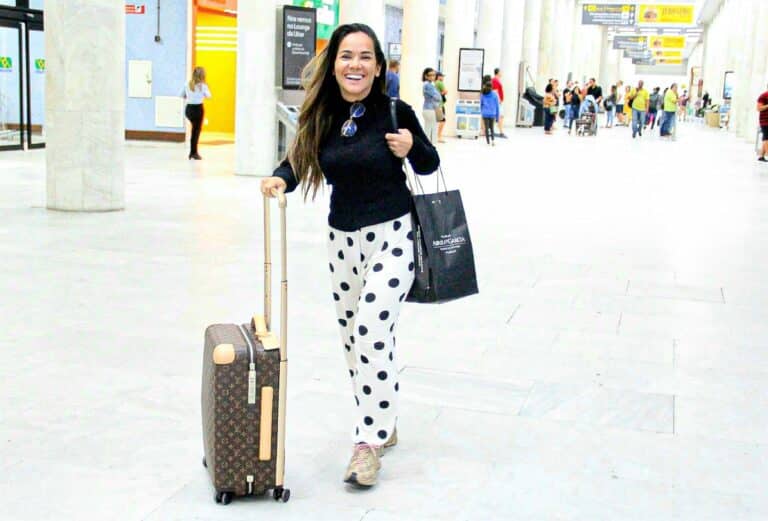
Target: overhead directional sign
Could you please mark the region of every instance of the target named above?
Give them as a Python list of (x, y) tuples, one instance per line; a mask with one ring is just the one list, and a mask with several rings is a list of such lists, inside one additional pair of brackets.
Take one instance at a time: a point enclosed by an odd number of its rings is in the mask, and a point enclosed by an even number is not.
[(694, 24), (694, 8), (693, 4), (640, 4), (639, 9), (638, 24)]
[(656, 58), (682, 58), (682, 51), (678, 50), (655, 50), (652, 55)]
[(620, 36), (618, 35), (614, 37), (613, 44), (613, 49), (643, 49), (647, 48), (648, 41), (647, 37), (643, 36)]
[(686, 36), (649, 36), (649, 47), (653, 49), (684, 49), (686, 45)]
[(632, 26), (636, 25), (636, 6), (633, 4), (599, 4), (589, 3), (582, 6), (582, 25)]
[(661, 58), (656, 60), (657, 65), (658, 64), (673, 65), (679, 65), (683, 63), (683, 62), (682, 58)]

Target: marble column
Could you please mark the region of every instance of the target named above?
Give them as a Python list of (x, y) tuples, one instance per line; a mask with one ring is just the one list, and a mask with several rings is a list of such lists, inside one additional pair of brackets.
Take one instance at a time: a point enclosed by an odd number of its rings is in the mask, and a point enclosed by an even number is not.
[(556, 66), (556, 75), (560, 80), (563, 86), (567, 80), (569, 73), (573, 72), (572, 59), (572, 48), (571, 43), (574, 26), (574, 7), (575, 5), (573, 0), (559, 0), (557, 25), (558, 31), (557, 36), (558, 54), (558, 58)]
[(612, 65), (611, 56), (612, 53), (611, 44), (608, 40), (607, 28), (603, 27), (601, 32), (600, 63), (599, 69), (598, 84), (603, 87), (604, 95), (607, 95), (611, 82), (615, 81), (611, 76), (611, 69)]
[[(365, 0), (364, 2), (359, 0), (341, 0), (339, 12), (340, 24), (355, 23), (364, 23), (372, 28), (382, 43), (385, 39), (385, 0)], [(388, 51), (384, 48), (385, 56)]]
[(417, 115), (421, 115), (423, 102), (422, 72), (425, 67), (437, 68), (437, 50), (438, 34), (439, 0), (403, 0), (402, 55), (400, 77), (400, 87), (401, 99), (412, 106)]
[(235, 173), (239, 175), (262, 176), (270, 176), (275, 166), (276, 136), (276, 105), (277, 101), (276, 84), (276, 4), (275, 0), (267, 0), (263, 3), (249, 2), (240, 2), (238, 12), (238, 38), (235, 142), (236, 156)]
[(542, 4), (541, 0), (525, 0), (524, 21), (523, 50), (523, 59), (525, 62), (528, 73), (526, 75), (526, 82), (533, 82), (538, 90), (543, 91), (544, 85), (540, 85), (536, 84), (539, 67), (539, 47), (542, 18)]
[[(752, 13), (752, 16), (744, 17), (742, 26), (743, 38), (743, 51), (740, 57), (740, 65), (738, 87), (738, 93), (741, 100), (741, 107), (737, 129), (738, 137), (754, 141), (758, 122), (758, 115), (755, 107), (757, 98), (763, 91), (755, 93), (751, 88), (757, 50), (755, 43), (755, 35), (758, 18), (757, 14), (761, 4), (765, 4), (765, 0), (746, 0), (742, 6), (743, 12)], [(759, 21), (764, 24), (764, 19)]]
[(520, 86), (520, 64), (523, 59), (523, 53), (524, 15), (525, 5), (523, 0), (505, 0), (504, 5), (503, 28), (503, 40), (501, 62), (502, 80), (505, 98), (503, 107), (505, 123), (505, 128), (510, 128), (516, 123), (519, 93), (525, 86), (525, 79)]
[[(750, 93), (755, 102), (761, 93), (767, 91), (766, 78), (768, 75), (768, 25), (761, 23), (757, 23), (754, 36), (753, 57), (753, 67), (751, 76)], [(759, 6), (756, 12), (755, 18), (760, 21), (768, 19), (768, 2), (759, 2)], [(759, 122), (758, 117), (760, 117), (753, 107), (752, 117), (753, 127), (757, 126)]]
[(456, 125), (455, 107), (456, 101), (459, 97), (458, 87), (459, 49), (463, 47), (472, 47), (474, 39), (474, 24), (467, 22), (474, 19), (476, 0), (448, 0), (446, 9), (444, 59), (443, 71), (446, 76), (445, 84), (447, 91), (447, 99), (445, 109), (446, 121), (442, 135), (449, 136), (455, 135)]
[(556, 21), (555, 0), (540, 0), (542, 5), (541, 7), (540, 34), (538, 50), (537, 85), (542, 91), (547, 84), (549, 79), (554, 76), (553, 63), (553, 57), (556, 52), (556, 46), (555, 33), (557, 24)]
[(480, 9), (477, 34), (477, 47), (485, 49), (485, 56), (484, 73), (493, 75), (493, 69), (501, 67), (502, 47), (502, 39), (504, 19), (504, 0), (478, 0), (480, 4)]
[[(751, 64), (751, 57), (752, 37), (755, 17), (745, 17), (739, 16), (740, 22), (732, 27), (732, 37), (736, 44), (733, 57), (735, 76), (735, 85), (732, 102), (733, 110), (731, 117), (731, 128), (738, 136), (743, 135), (745, 122), (745, 111), (755, 105), (750, 101), (747, 105), (747, 94)], [(752, 0), (741, 0), (739, 7), (740, 13), (750, 11)]]
[(45, 7), (46, 85), (45, 92), (47, 209), (77, 211), (107, 211), (125, 209), (124, 146), (125, 118), (125, 12), (123, 3), (112, 0), (47, 0)]

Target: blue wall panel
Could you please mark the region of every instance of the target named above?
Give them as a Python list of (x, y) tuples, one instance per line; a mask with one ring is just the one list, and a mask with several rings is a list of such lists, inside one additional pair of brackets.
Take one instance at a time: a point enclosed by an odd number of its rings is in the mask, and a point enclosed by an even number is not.
[[(161, 42), (157, 43), (154, 39), (157, 29), (157, 0), (147, 0), (141, 3), (146, 4), (146, 15), (126, 15), (126, 86), (126, 129), (145, 131), (170, 131), (183, 132), (184, 128), (155, 127), (155, 96), (179, 96), (188, 75), (187, 56), (188, 34), (188, 0), (163, 0), (161, 4), (160, 25)], [(147, 60), (152, 62), (152, 73), (153, 79), (152, 92), (153, 98), (128, 98), (128, 64), (129, 60)]]

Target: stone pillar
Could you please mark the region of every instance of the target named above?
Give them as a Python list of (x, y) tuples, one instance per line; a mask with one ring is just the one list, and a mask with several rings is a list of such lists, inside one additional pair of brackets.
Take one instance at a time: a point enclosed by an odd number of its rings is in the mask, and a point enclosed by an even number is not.
[(557, 29), (558, 58), (556, 66), (556, 76), (560, 79), (561, 85), (564, 85), (568, 78), (568, 73), (573, 72), (572, 59), (572, 48), (571, 43), (574, 26), (574, 0), (559, 0), (558, 12)]
[[(758, 53), (755, 38), (756, 26), (759, 19), (757, 15), (761, 4), (765, 4), (765, 0), (746, 0), (742, 7), (743, 11), (754, 14), (743, 19), (743, 50), (740, 60), (740, 66), (738, 74), (739, 79), (737, 83), (741, 105), (737, 130), (739, 137), (749, 140), (754, 140), (758, 121), (758, 114), (755, 107), (757, 98), (762, 91), (756, 93), (751, 89), (755, 65), (755, 58)], [(759, 54), (765, 55), (764, 50)]]
[(553, 65), (553, 56), (556, 52), (556, 43), (555, 39), (556, 21), (555, 0), (540, 0), (542, 5), (541, 9), (540, 26), (540, 34), (538, 50), (537, 87), (542, 90), (547, 84), (549, 79), (554, 76)]
[(437, 54), (439, 7), (439, 0), (403, 0), (402, 56), (400, 76), (400, 87), (401, 99), (412, 106), (417, 115), (421, 115), (423, 102), (422, 72), (425, 67), (437, 68), (436, 58)]
[(456, 133), (456, 120), (455, 111), (456, 101), (459, 96), (458, 87), (459, 49), (463, 47), (472, 47), (474, 39), (474, 24), (467, 22), (474, 19), (476, 0), (448, 0), (446, 11), (444, 56), (444, 64), (443, 71), (446, 76), (445, 84), (447, 91), (447, 100), (445, 108), (446, 122), (444, 128), (443, 135), (452, 136)]
[[(751, 77), (750, 94), (753, 99), (752, 122), (755, 129), (759, 122), (759, 114), (755, 109), (756, 105), (756, 101), (760, 94), (768, 89), (766, 82), (766, 76), (768, 76), (768, 26), (762, 23), (758, 22), (755, 29), (753, 67)], [(765, 20), (768, 16), (768, 3), (764, 2), (759, 2), (759, 6), (755, 18), (760, 21)]]
[(276, 105), (277, 101), (276, 82), (276, 0), (267, 0), (263, 3), (249, 2), (240, 2), (238, 12), (238, 42), (235, 146), (236, 150), (236, 160), (235, 173), (239, 175), (270, 176), (275, 166), (276, 140)]
[[(752, 134), (754, 127), (754, 119), (751, 120), (748, 130), (746, 120), (749, 112), (754, 111), (754, 103), (749, 94), (750, 77), (752, 65), (753, 36), (756, 17), (752, 16), (745, 17), (739, 16), (740, 22), (731, 29), (733, 38), (737, 40), (738, 50), (735, 55), (735, 86), (733, 97), (734, 111), (732, 115), (732, 128), (738, 136), (745, 137), (747, 133)], [(754, 14), (755, 0), (742, 0), (739, 7), (739, 13), (750, 12)]]
[(501, 67), (502, 53), (502, 33), (504, 21), (504, 0), (478, 0), (480, 3), (480, 9), (477, 36), (477, 46), (481, 48), (485, 49), (485, 55), (484, 74), (488, 74), (493, 75), (493, 69)]
[(124, 146), (125, 120), (125, 12), (123, 3), (112, 0), (47, 0), (45, 7), (46, 85), (45, 92), (47, 209), (77, 211), (107, 211), (125, 209)]
[[(355, 23), (363, 23), (371, 27), (374, 31), (384, 46), (385, 39), (385, 0), (365, 0), (364, 2), (359, 0), (341, 0), (339, 12), (340, 24)], [(384, 49), (385, 55), (388, 49)]]
[(523, 47), (523, 59), (526, 63), (528, 74), (526, 74), (526, 82), (534, 82), (537, 89), (543, 90), (544, 85), (540, 86), (536, 84), (539, 67), (539, 47), (542, 16), (542, 0), (525, 0)]
[(616, 81), (611, 76), (611, 65), (612, 67), (611, 57), (612, 51), (610, 42), (608, 41), (607, 28), (602, 26), (601, 37), (600, 58), (599, 75), (597, 79), (599, 84), (603, 87), (604, 96), (607, 96), (610, 88), (611, 82)]
[(524, 0), (505, 0), (503, 23), (503, 39), (501, 63), (502, 77), (505, 98), (503, 108), (506, 128), (511, 128), (516, 123), (519, 95), (519, 91), (524, 89), (525, 79), (520, 86), (520, 64), (523, 59), (524, 13), (525, 9)]

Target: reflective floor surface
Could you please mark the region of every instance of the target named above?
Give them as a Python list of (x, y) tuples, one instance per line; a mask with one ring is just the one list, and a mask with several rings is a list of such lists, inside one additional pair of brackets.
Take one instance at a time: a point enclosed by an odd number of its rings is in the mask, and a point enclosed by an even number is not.
[(406, 305), (399, 327), (398, 346), (401, 381), (400, 444), (384, 458), (380, 484), (368, 492), (349, 491), (341, 481), (351, 450), (349, 433), (354, 404), (336, 326), (325, 258), (327, 195), (308, 205), (295, 195), (289, 198), (290, 295), (287, 482), (293, 496), (287, 505), (264, 498), (217, 505), (201, 459), (200, 383), (203, 331), (209, 323), (245, 321), (262, 306), (262, 211), (257, 179), (232, 176), (232, 146), (202, 147), (203, 162), (187, 162), (185, 145), (127, 144), (127, 210), (89, 215), (45, 211), (45, 151), (0, 153), (0, 485), (3, 520), (228, 520), (243, 519), (339, 520), (768, 519), (768, 239), (768, 165), (755, 162), (752, 145), (725, 133), (683, 123), (675, 143), (647, 134), (633, 141), (628, 128), (601, 129), (597, 137), (544, 136), (541, 129), (513, 129), (492, 148), (479, 141), (450, 139), (440, 150), (449, 185), (462, 190), (476, 253), (481, 294), (442, 306)]

